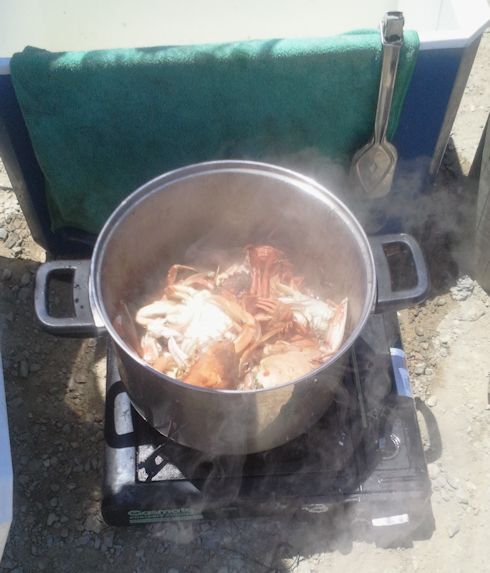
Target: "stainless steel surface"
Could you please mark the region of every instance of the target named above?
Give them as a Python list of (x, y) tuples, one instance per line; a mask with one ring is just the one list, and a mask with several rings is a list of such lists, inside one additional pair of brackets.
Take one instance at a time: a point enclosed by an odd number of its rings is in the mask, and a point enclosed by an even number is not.
[[(162, 176), (146, 184), (124, 201), (107, 222), (98, 239), (92, 259), (89, 288), (92, 307), (102, 320), (115, 343), (122, 377), (134, 406), (150, 424), (179, 443), (215, 454), (228, 453), (240, 454), (270, 449), (297, 436), (318, 420), (328, 407), (332, 398), (332, 390), (342, 379), (346, 352), (354, 342), (373, 308), (375, 300), (375, 272), (373, 258), (367, 238), (354, 216), (336, 197), (315, 182), (288, 170), (264, 164), (249, 162), (221, 161), (187, 167)], [(346, 338), (339, 352), (321, 368), (300, 379), (269, 390), (249, 391), (230, 391), (201, 389), (167, 377), (149, 367), (119, 335), (111, 324), (121, 300), (131, 301), (145, 290), (151, 291), (157, 280), (172, 263), (198, 261), (217, 264), (216, 255), (231, 247), (241, 248), (246, 243), (272, 242), (285, 249), (315, 290), (337, 300), (348, 295), (350, 307)]]
[(374, 129), (374, 134), (372, 140), (355, 154), (352, 161), (350, 173), (351, 188), (357, 195), (372, 198), (382, 197), (388, 194), (391, 190), (397, 159), (397, 152), (395, 147), (387, 141), (386, 136), (389, 120), (399, 58), (400, 49), (403, 43), (403, 15), (399, 12), (388, 12), (381, 23), (381, 36), (383, 47), (383, 58), (380, 83)]

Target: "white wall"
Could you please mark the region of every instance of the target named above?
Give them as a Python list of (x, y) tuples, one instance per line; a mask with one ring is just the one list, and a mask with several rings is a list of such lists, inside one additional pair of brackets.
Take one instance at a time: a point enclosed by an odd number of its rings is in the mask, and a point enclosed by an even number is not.
[(376, 27), (385, 11), (399, 9), (404, 12), (407, 26), (422, 33), (468, 30), (472, 33), (482, 24), (482, 7), (487, 8), (486, 0), (249, 0), (133, 0), (1, 0), (0, 21), (0, 56), (5, 58), (29, 44), (55, 51), (211, 42), (258, 38), (330, 35), (361, 27)]

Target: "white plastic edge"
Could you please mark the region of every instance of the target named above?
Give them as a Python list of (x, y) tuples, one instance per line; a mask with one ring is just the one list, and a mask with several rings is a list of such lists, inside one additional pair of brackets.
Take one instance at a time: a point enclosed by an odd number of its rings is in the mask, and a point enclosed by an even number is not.
[(465, 35), (461, 30), (454, 31), (423, 31), (419, 32), (420, 50), (436, 50), (453, 48), (458, 49), (463, 49), (472, 44), (475, 40), (481, 36), (490, 24), (490, 12), (487, 18), (478, 29)]

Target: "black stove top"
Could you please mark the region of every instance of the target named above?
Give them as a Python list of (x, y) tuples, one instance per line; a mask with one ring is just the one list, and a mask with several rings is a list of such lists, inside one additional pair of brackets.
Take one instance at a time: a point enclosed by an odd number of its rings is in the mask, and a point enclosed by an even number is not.
[(133, 409), (120, 379), (111, 348), (108, 358), (105, 435), (106, 439), (102, 513), (107, 523), (114, 525), (142, 524), (161, 521), (286, 514), (298, 516), (325, 512), (334, 504), (353, 502), (358, 512), (374, 527), (406, 526), (429, 508), (430, 484), (401, 342), (397, 317), (393, 314), (372, 315), (352, 350), (349, 367), (332, 405), (321, 420), (306, 433), (279, 448), (246, 456), (226, 456), (214, 457), (179, 445), (155, 431)]

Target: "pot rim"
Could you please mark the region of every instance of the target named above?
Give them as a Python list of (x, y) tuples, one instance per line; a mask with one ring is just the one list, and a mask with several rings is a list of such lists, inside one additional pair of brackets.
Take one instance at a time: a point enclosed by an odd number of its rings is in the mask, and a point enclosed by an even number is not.
[[(339, 360), (351, 347), (359, 335), (374, 307), (376, 298), (376, 273), (373, 255), (366, 233), (357, 219), (347, 206), (330, 191), (313, 179), (290, 169), (263, 162), (244, 160), (217, 160), (198, 163), (178, 168), (160, 175), (142, 185), (121, 202), (107, 220), (98, 236), (90, 263), (89, 296), (92, 309), (118, 347), (152, 375), (156, 375), (164, 381), (191, 390), (220, 395), (229, 394), (235, 396), (243, 394), (270, 392), (292, 385), (300, 384), (317, 377), (327, 368)], [(170, 377), (156, 370), (147, 363), (123, 340), (114, 327), (106, 311), (102, 298), (102, 289), (100, 268), (103, 262), (105, 249), (117, 227), (132, 210), (154, 193), (158, 193), (176, 181), (214, 172), (236, 172), (274, 175), (276, 179), (287, 180), (313, 195), (319, 200), (328, 200), (329, 206), (334, 205), (357, 234), (363, 255), (368, 261), (367, 292), (360, 320), (338, 351), (317, 368), (300, 377), (270, 388), (242, 390), (204, 388), (188, 384), (178, 379)]]

